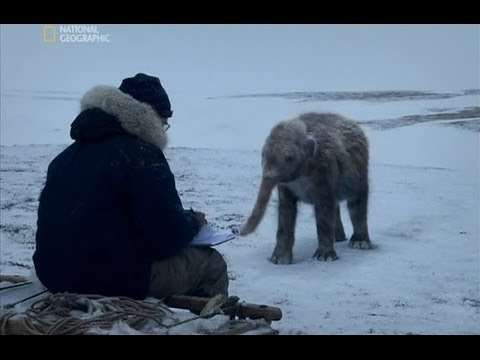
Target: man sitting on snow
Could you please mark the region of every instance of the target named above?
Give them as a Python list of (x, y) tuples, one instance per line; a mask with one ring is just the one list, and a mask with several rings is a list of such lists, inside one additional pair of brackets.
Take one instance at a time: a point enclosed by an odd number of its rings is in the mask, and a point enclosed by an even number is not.
[(85, 94), (81, 100), (81, 111), (71, 125), (70, 135), (75, 141), (52, 161), (48, 168), (46, 183), (39, 200), (35, 253), (33, 259), (38, 278), (49, 291), (97, 294), (108, 296), (126, 296), (141, 300), (148, 296), (161, 297), (174, 294), (181, 294), (212, 297), (217, 294), (228, 294), (227, 266), (222, 256), (215, 249), (189, 247), (190, 242), (206, 222), (204, 213), (184, 209), (176, 189), (175, 181), (163, 152), (167, 142), (168, 119), (172, 116), (170, 101), (158, 78), (138, 73), (135, 77), (125, 79), (119, 88), (108, 86), (96, 86)]

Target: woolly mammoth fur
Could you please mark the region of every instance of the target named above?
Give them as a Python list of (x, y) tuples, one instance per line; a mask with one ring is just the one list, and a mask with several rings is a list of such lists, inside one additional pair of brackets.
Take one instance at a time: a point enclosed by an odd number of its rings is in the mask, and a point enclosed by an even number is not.
[(333, 242), (346, 240), (339, 209), (339, 201), (346, 200), (354, 232), (349, 242), (351, 248), (372, 249), (367, 223), (367, 213), (369, 190), (368, 172), (369, 162), (369, 147), (366, 135), (357, 123), (340, 115), (331, 113), (316, 113), (312, 112), (303, 114), (293, 119), (283, 121), (274, 126), (266, 140), (262, 150), (262, 162), (263, 174), (256, 202), (251, 214), (240, 232), (243, 237), (253, 232), (262, 220), (273, 189), (277, 185), (278, 193), (278, 223), (275, 248), (270, 259), (275, 264), (292, 264), (297, 210), (298, 201), (313, 205), (314, 209), (318, 242), (318, 247), (313, 256), (320, 260), (334, 260), (338, 259)]

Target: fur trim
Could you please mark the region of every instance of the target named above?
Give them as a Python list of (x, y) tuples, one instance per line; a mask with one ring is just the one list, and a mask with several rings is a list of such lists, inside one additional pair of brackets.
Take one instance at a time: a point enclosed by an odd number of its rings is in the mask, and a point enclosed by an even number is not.
[(112, 86), (99, 85), (86, 92), (80, 102), (80, 111), (92, 108), (98, 108), (116, 117), (119, 121), (123, 129), (129, 133), (137, 136), (141, 139), (156, 146), (162, 150), (166, 147), (168, 139), (163, 126), (163, 120), (150, 105), (138, 101), (129, 95)]

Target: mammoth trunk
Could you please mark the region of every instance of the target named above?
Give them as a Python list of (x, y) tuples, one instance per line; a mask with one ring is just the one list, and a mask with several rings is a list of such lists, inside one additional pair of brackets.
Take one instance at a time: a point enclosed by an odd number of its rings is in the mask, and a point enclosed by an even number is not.
[(244, 227), (240, 232), (241, 235), (247, 235), (253, 232), (257, 227), (263, 218), (269, 200), (273, 189), (276, 183), (273, 179), (263, 177), (261, 183), (257, 199), (253, 210)]

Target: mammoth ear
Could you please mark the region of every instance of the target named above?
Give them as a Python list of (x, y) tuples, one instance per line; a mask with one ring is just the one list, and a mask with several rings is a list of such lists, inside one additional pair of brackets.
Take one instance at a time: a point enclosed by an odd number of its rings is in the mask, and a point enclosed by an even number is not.
[(307, 138), (305, 144), (305, 149), (308, 157), (312, 157), (314, 156), (317, 144), (316, 140), (311, 135), (307, 135)]

